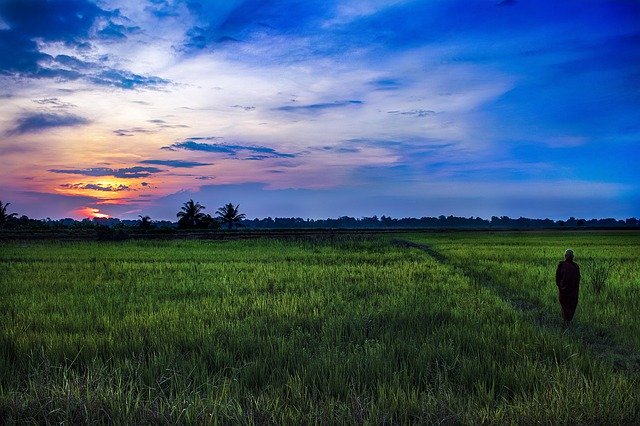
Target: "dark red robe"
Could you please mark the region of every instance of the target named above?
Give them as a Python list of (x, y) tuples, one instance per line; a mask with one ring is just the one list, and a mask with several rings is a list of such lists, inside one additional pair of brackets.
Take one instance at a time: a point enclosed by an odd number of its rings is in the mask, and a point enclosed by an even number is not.
[(558, 287), (559, 295), (559, 301), (561, 306), (563, 318), (567, 321), (571, 321), (574, 315), (578, 303), (578, 299), (580, 279), (580, 270), (578, 265), (571, 260), (566, 260), (559, 263), (556, 272), (556, 283)]

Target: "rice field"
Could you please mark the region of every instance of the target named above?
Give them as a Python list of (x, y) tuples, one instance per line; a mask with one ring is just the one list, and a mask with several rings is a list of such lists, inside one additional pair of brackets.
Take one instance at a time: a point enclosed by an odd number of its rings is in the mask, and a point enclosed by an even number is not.
[[(0, 242), (0, 423), (296, 423), (640, 423), (640, 409), (640, 232), (466, 233), (401, 234), (366, 238), (328, 238), (323, 240), (161, 241), (92, 242)], [(554, 280), (555, 268), (567, 246), (573, 248), (584, 273), (579, 306), (571, 327), (563, 328)], [(610, 274), (598, 294), (590, 287), (590, 270), (605, 263)]]

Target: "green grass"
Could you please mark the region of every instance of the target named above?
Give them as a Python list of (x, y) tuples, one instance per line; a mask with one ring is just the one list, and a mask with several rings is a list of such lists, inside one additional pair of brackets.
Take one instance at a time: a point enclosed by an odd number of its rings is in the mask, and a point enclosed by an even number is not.
[[(289, 242), (264, 240), (219, 242), (190, 241), (99, 243), (2, 243), (0, 253), (0, 422), (195, 423), (378, 423), (389, 422), (640, 423), (640, 372), (634, 358), (638, 353), (640, 320), (634, 314), (638, 301), (638, 234), (401, 234), (397, 237), (435, 248), (443, 257), (435, 258), (423, 250), (394, 244), (392, 238)], [(572, 246), (579, 257), (612, 260), (618, 268), (598, 298), (583, 289), (574, 328), (562, 331), (552, 274), (566, 244)], [(632, 310), (619, 313), (615, 304)]]

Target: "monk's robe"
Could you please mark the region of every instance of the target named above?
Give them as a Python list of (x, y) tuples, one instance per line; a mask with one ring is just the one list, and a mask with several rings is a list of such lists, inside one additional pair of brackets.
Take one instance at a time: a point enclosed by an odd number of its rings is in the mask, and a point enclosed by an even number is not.
[(556, 272), (556, 283), (558, 287), (559, 295), (559, 300), (561, 307), (563, 316), (566, 321), (571, 321), (574, 315), (578, 303), (578, 299), (580, 279), (580, 270), (578, 265), (571, 260), (566, 260), (559, 263)]

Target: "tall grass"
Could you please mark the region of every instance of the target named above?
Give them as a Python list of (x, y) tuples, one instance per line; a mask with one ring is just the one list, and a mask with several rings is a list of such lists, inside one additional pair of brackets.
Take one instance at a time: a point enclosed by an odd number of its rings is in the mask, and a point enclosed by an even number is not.
[[(439, 263), (421, 251), (394, 246), (383, 239), (303, 242), (257, 241), (223, 242), (176, 241), (162, 242), (4, 244), (0, 253), (0, 422), (26, 422), (207, 423), (289, 423), (524, 422), (631, 423), (640, 421), (640, 401), (636, 390), (640, 382), (637, 372), (621, 371), (608, 360), (599, 358), (578, 339), (569, 339), (552, 329), (540, 327), (489, 288), (477, 285), (455, 265)], [(483, 258), (476, 255), (474, 266), (483, 267)], [(614, 280), (604, 294), (620, 284)]]

